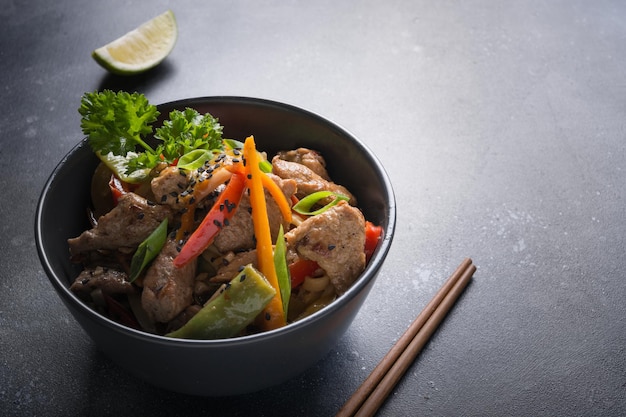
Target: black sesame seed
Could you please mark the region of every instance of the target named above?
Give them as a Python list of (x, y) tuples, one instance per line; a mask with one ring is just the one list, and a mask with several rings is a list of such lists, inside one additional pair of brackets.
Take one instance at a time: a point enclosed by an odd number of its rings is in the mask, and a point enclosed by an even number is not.
[(167, 198), (167, 195), (164, 194), (161, 198), (161, 202), (166, 202)]
[(152, 206), (156, 206), (156, 203), (150, 200), (147, 200), (147, 205)]
[(174, 191), (170, 192), (169, 195), (173, 197), (177, 197), (178, 195), (178, 193)]
[(219, 228), (223, 227), (222, 226), (221, 222), (219, 220), (215, 219), (216, 220), (213, 220), (214, 225), (215, 225)]
[(332, 244), (329, 244), (328, 246), (328, 250), (330, 251), (334, 249), (335, 249), (336, 246)]
[(238, 272), (242, 272), (245, 268), (244, 264), (243, 266), (242, 264), (240, 267), (239, 265)]
[(248, 179), (252, 179), (252, 175), (250, 174), (248, 174), (247, 177)]
[(229, 282), (225, 284), (225, 289), (229, 289), (231, 287), (231, 283)]
[(194, 204), (196, 200), (195, 197), (191, 197), (189, 201), (190, 204)]
[(139, 212), (137, 216), (138, 219), (140, 220), (144, 218), (145, 217), (145, 213), (143, 212)]
[(234, 163), (238, 163), (241, 161), (237, 158), (233, 158), (232, 161)]
[(239, 281), (242, 282), (246, 279), (246, 274), (242, 274), (240, 277)]
[(268, 322), (271, 318), (271, 316), (269, 312), (266, 312), (265, 314), (265, 318)]
[(182, 248), (182, 247), (177, 245), (176, 247), (176, 251), (179, 252), (181, 252)]
[(225, 206), (224, 204), (220, 204), (219, 209), (219, 211), (223, 211), (225, 207)]
[(223, 222), (223, 223), (224, 226), (228, 226), (229, 225), (229, 221), (226, 217)]

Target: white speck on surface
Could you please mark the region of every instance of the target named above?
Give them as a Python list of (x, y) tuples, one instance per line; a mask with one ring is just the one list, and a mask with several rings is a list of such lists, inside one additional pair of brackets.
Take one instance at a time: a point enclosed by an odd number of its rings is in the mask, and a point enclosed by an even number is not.
[(411, 282), (415, 290), (419, 290), (424, 288), (424, 284), (428, 282), (432, 274), (432, 270), (427, 268), (426, 268), (424, 264), (420, 264), (414, 268), (413, 272), (413, 276), (411, 278)]
[(37, 133), (37, 129), (31, 126), (29, 126), (24, 133), (24, 137), (28, 138), (32, 138), (36, 137)]
[(526, 245), (524, 239), (522, 238), (520, 238), (517, 243), (513, 246), (513, 251), (516, 252), (520, 252), (525, 250), (526, 249)]

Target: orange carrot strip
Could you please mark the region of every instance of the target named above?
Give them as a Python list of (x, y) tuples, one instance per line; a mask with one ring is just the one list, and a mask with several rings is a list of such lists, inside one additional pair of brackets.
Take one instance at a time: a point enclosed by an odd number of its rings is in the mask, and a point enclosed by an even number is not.
[(268, 190), (268, 191), (277, 204), (282, 216), (287, 222), (291, 222), (291, 214), (292, 216), (291, 207), (287, 199), (284, 194), (280, 188), (269, 176), (262, 173), (261, 176), (263, 187)]
[(249, 172), (247, 183), (250, 194), (250, 202), (252, 210), (252, 216), (256, 240), (257, 258), (259, 269), (277, 292), (260, 316), (259, 325), (263, 330), (270, 330), (284, 326), (286, 322), (273, 257), (273, 250), (262, 178), (265, 174), (259, 169), (259, 160), (253, 136), (249, 136), (245, 141), (243, 150), (247, 168)]

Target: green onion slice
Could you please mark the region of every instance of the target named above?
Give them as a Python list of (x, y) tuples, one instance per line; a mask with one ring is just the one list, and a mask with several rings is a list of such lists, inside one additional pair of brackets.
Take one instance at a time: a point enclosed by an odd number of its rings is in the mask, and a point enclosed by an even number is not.
[(291, 280), (286, 258), (286, 247), (283, 228), (281, 224), (274, 249), (274, 263), (282, 301), (285, 318), (287, 318), (287, 313), (291, 291)]
[(131, 261), (129, 281), (132, 282), (136, 280), (146, 266), (158, 255), (165, 243), (167, 236), (168, 219), (166, 217), (157, 228), (140, 244)]
[(213, 158), (213, 152), (209, 150), (203, 149), (195, 149), (181, 156), (178, 161), (177, 165), (179, 168), (191, 171), (202, 167), (205, 163)]
[[(302, 199), (291, 208), (299, 214), (310, 216), (320, 214), (339, 203), (339, 201), (349, 201), (349, 197), (329, 191), (318, 191), (307, 196)], [(320, 208), (315, 210), (310, 210), (321, 201), (334, 195), (334, 198), (331, 202)]]

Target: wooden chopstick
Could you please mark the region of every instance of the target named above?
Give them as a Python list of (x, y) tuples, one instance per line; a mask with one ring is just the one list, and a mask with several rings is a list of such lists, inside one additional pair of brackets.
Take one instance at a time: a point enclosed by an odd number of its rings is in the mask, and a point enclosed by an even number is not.
[(339, 411), (336, 417), (357, 417), (373, 416), (412, 363), (467, 285), (476, 269), (470, 258), (466, 258), (459, 266), (400, 338), (352, 396)]

